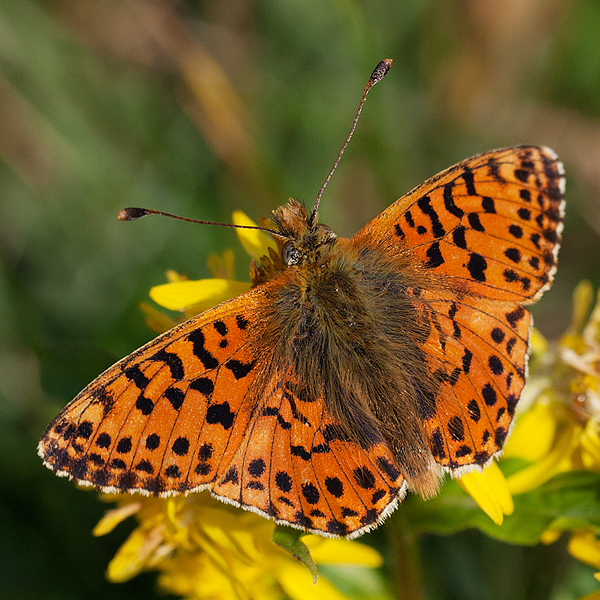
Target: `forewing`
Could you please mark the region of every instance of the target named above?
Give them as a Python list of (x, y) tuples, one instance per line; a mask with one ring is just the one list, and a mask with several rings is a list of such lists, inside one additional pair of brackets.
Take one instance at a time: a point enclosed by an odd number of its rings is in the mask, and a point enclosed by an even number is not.
[(368, 224), (354, 238), (367, 238), (397, 255), (409, 252), (430, 274), (442, 276), (455, 289), (496, 300), (529, 303), (536, 299), (549, 285), (555, 272), (564, 211), (564, 170), (553, 151), (544, 147), (521, 146), (486, 153), (468, 159), (432, 178), (401, 198)]
[(180, 493), (209, 486), (218, 476), (219, 469), (236, 451), (254, 408), (255, 400), (251, 387), (260, 366), (249, 351), (248, 334), (251, 322), (263, 300), (262, 290), (258, 288), (197, 316), (165, 333), (108, 369), (78, 395), (48, 427), (39, 445), (39, 452), (48, 467), (58, 474), (105, 491), (120, 492), (137, 490), (152, 494)]

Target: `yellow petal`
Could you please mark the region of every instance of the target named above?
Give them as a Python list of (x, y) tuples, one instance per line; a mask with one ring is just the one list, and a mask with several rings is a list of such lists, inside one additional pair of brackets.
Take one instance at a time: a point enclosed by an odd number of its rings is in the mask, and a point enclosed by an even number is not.
[(150, 557), (157, 549), (163, 541), (163, 525), (159, 525), (148, 532), (140, 528), (134, 530), (110, 562), (107, 571), (107, 578), (111, 581), (117, 583), (127, 581), (139, 573), (145, 566)]
[(558, 472), (561, 461), (571, 455), (580, 437), (581, 428), (572, 421), (568, 421), (558, 434), (553, 447), (551, 451), (542, 458), (530, 466), (525, 468), (510, 476), (507, 479), (509, 489), (512, 494), (520, 494), (535, 488), (552, 478)]
[(227, 248), (222, 254), (214, 253), (210, 254), (207, 260), (207, 265), (212, 277), (217, 278), (229, 279), (231, 280), (235, 278), (235, 256), (233, 250)]
[(583, 530), (572, 533), (568, 546), (568, 550), (573, 557), (597, 569), (600, 569), (600, 541), (592, 531), (588, 530)]
[(293, 600), (348, 600), (348, 598), (339, 591), (329, 582), (325, 578), (320, 578), (316, 584), (313, 584), (312, 577), (305, 568), (294, 562), (287, 561), (278, 571), (276, 576), (285, 593)]
[(331, 564), (340, 563), (360, 565), (371, 567), (379, 567), (383, 562), (381, 555), (372, 547), (356, 542), (343, 539), (335, 539), (325, 538), (314, 535), (309, 535), (302, 538), (302, 540), (310, 550), (311, 555), (316, 563), (321, 564)]
[(484, 512), (498, 525), (502, 524), (504, 516), (512, 513), (514, 509), (512, 498), (507, 486), (505, 478), (498, 466), (494, 461), (482, 472), (474, 471), (463, 476), (457, 481), (461, 486), (477, 503)]
[[(269, 235), (264, 232), (259, 230), (243, 229), (235, 229), (241, 244), (249, 255), (257, 261), (263, 256), (269, 256), (268, 247), (276, 249), (276, 245), (274, 241)], [(254, 226), (258, 226), (240, 210), (233, 212), (233, 222), (235, 225)]]
[(153, 331), (158, 333), (162, 333), (172, 328), (177, 324), (175, 320), (161, 312), (149, 304), (141, 301), (138, 306), (141, 311), (145, 316), (146, 325)]
[(165, 274), (167, 281), (170, 283), (189, 280), (189, 278), (187, 275), (181, 274), (174, 270), (170, 269), (168, 269)]
[(540, 400), (529, 410), (518, 416), (514, 430), (504, 447), (504, 457), (520, 457), (533, 462), (541, 458), (549, 452), (555, 437), (557, 416), (549, 400), (545, 398)]
[(593, 284), (588, 280), (582, 280), (576, 287), (573, 293), (573, 306), (570, 326), (566, 335), (576, 336), (580, 336), (584, 329), (594, 297)]
[(223, 279), (205, 279), (203, 280), (174, 282), (153, 287), (150, 291), (150, 297), (158, 304), (171, 310), (183, 310), (193, 306), (199, 313), (220, 303), (244, 293), (250, 289), (250, 284), (241, 282)]
[(540, 541), (542, 544), (549, 545), (557, 541), (562, 535), (563, 531), (558, 529), (548, 529), (544, 531), (540, 537)]
[(585, 468), (592, 470), (600, 470), (600, 425), (595, 417), (588, 420), (580, 440), (582, 459)]
[(549, 344), (545, 337), (534, 327), (531, 332), (530, 345), (531, 352), (535, 355), (542, 355), (548, 351)]
[(95, 536), (101, 536), (111, 532), (117, 525), (132, 515), (139, 511), (142, 506), (142, 502), (137, 501), (135, 502), (130, 502), (116, 508), (106, 511), (104, 515), (93, 529), (92, 534)]

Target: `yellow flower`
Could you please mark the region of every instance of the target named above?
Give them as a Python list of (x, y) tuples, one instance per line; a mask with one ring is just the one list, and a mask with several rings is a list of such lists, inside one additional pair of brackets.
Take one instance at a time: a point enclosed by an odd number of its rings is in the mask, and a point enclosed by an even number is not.
[(499, 526), (503, 523), (504, 516), (512, 514), (514, 510), (513, 500), (505, 479), (497, 463), (493, 462), (483, 472), (473, 471), (461, 477), (458, 481), (459, 485), (469, 494), (486, 514)]
[[(144, 570), (154, 569), (159, 571), (158, 585), (167, 592), (199, 599), (278, 599), (288, 597), (294, 600), (321, 598), (325, 600), (342, 600), (346, 597), (323, 577), (315, 584), (310, 572), (290, 554), (273, 543), (274, 523), (250, 512), (241, 511), (217, 501), (205, 492), (188, 496), (162, 499), (128, 496), (106, 496), (107, 500), (118, 502), (119, 506), (107, 512), (93, 532), (97, 535), (105, 535), (126, 518), (135, 515), (140, 522), (109, 564), (107, 575), (112, 582), (124, 582)], [(379, 567), (382, 562), (381, 556), (373, 549), (357, 542), (308, 535), (303, 538), (317, 564), (351, 565), (355, 568)]]
[(574, 532), (571, 536), (568, 546), (569, 552), (577, 559), (593, 567), (599, 571), (594, 575), (600, 582), (600, 539), (592, 532), (588, 530), (580, 530)]
[[(590, 314), (593, 295), (590, 282), (583, 282), (575, 289), (572, 321), (568, 330), (556, 344), (550, 344), (537, 332), (533, 346), (532, 374), (526, 390), (524, 404), (531, 406), (526, 412), (517, 416), (515, 431), (505, 446), (504, 456), (524, 458), (532, 464), (507, 478), (508, 486), (513, 494), (523, 493), (537, 487), (558, 473), (578, 469), (600, 471), (600, 299)], [(532, 403), (531, 396), (532, 390), (537, 396)]]
[[(504, 457), (525, 459), (529, 464), (506, 479), (511, 494), (519, 494), (535, 489), (559, 473), (577, 470), (600, 471), (600, 294), (592, 310), (593, 292), (591, 283), (583, 281), (575, 289), (573, 313), (570, 327), (557, 343), (549, 343), (537, 332), (534, 337), (532, 371), (524, 397), (526, 411), (517, 415), (515, 430), (505, 447)], [(600, 543), (597, 532), (589, 529), (575, 529), (571, 534), (568, 550), (577, 559), (600, 569)], [(557, 540), (564, 531), (560, 526), (543, 532), (541, 539), (542, 543), (551, 543)]]

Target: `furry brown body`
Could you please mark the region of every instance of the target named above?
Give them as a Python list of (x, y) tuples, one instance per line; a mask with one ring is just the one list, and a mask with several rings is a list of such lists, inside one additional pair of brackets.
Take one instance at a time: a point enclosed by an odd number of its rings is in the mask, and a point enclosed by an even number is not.
[(278, 209), (273, 219), (277, 228), (293, 245), (295, 252), (286, 247), (294, 262), (276, 276), (268, 288), (265, 312), (257, 322), (258, 332), (251, 338), (256, 353), (272, 363), (272, 371), (264, 373), (267, 379), (272, 378), (276, 370), (290, 366), (293, 378), (306, 383), (305, 398), (323, 398), (328, 410), (339, 420), (342, 437), (358, 441), (365, 449), (383, 441), (389, 446), (410, 489), (428, 497), (436, 493), (442, 471), (434, 459), (425, 438), (421, 416), (424, 404), (430, 403), (439, 384), (428, 370), (420, 345), (424, 345), (429, 333), (419, 318), (414, 306), (419, 290), (433, 284), (433, 279), (412, 267), (408, 256), (390, 253), (370, 240), (337, 238), (326, 225), (310, 226), (305, 207), (293, 200)]

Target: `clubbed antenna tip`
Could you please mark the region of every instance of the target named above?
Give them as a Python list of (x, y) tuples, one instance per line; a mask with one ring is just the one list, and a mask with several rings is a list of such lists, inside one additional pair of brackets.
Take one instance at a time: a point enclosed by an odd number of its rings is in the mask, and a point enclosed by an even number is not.
[(376, 67), (373, 71), (363, 93), (357, 112), (348, 135), (342, 147), (332, 168), (320, 189), (318, 194), (312, 211), (309, 220), (309, 225), (312, 226), (316, 224), (318, 215), (318, 209), (321, 197), (327, 185), (339, 163), (342, 156), (354, 132), (367, 95), (369, 91), (373, 86), (384, 78), (391, 68), (393, 61), (392, 59), (383, 59)]

